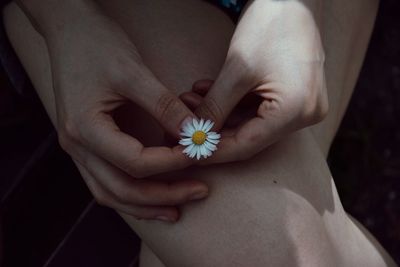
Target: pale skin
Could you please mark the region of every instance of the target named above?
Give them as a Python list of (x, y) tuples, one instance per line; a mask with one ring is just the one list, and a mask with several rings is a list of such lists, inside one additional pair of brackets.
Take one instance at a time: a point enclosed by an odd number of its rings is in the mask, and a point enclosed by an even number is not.
[[(174, 223), (146, 220), (138, 220), (126, 214), (137, 212), (128, 200), (123, 204), (109, 200), (104, 203), (117, 209), (125, 220), (142, 239), (141, 266), (396, 266), (375, 239), (344, 212), (334, 184), (325, 160), (331, 142), (348, 102), (364, 57), (378, 4), (374, 1), (330, 1), (320, 7), (323, 15), (318, 23), (326, 56), (325, 72), (330, 111), (322, 123), (288, 134), (253, 158), (234, 163), (196, 167), (137, 180), (112, 166), (100, 164), (104, 168), (93, 168), (97, 173), (85, 173), (85, 168), (80, 167), (81, 172), (89, 187), (97, 193), (99, 188), (113, 192), (115, 187), (110, 181), (121, 181), (121, 185), (143, 186), (147, 183), (171, 179), (183, 181), (189, 179), (206, 184), (210, 192), (207, 198), (194, 202), (186, 202), (183, 196), (180, 202), (180, 219)], [(107, 11), (107, 15), (120, 24), (136, 47), (147, 66), (163, 84), (176, 95), (189, 91), (195, 81), (202, 79), (217, 80), (223, 68), (234, 26), (220, 10), (201, 1), (160, 1), (99, 1), (100, 6)], [(12, 4), (5, 11), (5, 18), (8, 34), (52, 121), (57, 126), (57, 112), (48, 49), (41, 35), (36, 32), (24, 14), (17, 6)], [(149, 115), (143, 115), (143, 110), (133, 106), (121, 108), (118, 113), (118, 126), (134, 136), (145, 135), (149, 140), (141, 139), (150, 145), (163, 143), (163, 132)], [(217, 86), (206, 86), (210, 92)], [(130, 192), (131, 202), (137, 201)], [(103, 193), (104, 198), (110, 198), (110, 194)], [(186, 192), (188, 187), (182, 188), (181, 192)], [(189, 101), (182, 96), (184, 103)], [(95, 184), (104, 183), (101, 187)]]

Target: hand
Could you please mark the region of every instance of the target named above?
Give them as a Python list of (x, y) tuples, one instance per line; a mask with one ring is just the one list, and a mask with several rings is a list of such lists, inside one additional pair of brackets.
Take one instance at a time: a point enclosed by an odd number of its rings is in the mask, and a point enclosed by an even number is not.
[(220, 130), (233, 110), (242, 99), (252, 94), (261, 98), (257, 105), (257, 111), (249, 118), (245, 118), (230, 129), (222, 128), (222, 139), (219, 148), (213, 156), (205, 160), (204, 164), (242, 160), (249, 158), (288, 133), (316, 123), (322, 120), (327, 113), (328, 105), (324, 74), (324, 54), (318, 30), (312, 15), (307, 7), (296, 1), (260, 1), (251, 1), (237, 27), (231, 42), (225, 63), (219, 75), (215, 81), (199, 81), (194, 84), (195, 91), (210, 87), (204, 99), (194, 112), (198, 117), (210, 119), (215, 122), (215, 130)]
[[(173, 219), (177, 218), (177, 210), (173, 205), (185, 203), (208, 189), (204, 183), (190, 179), (174, 182), (143, 180), (135, 179), (187, 167), (191, 162), (182, 152), (181, 147), (145, 147), (136, 139), (120, 130), (114, 120), (112, 111), (128, 101), (132, 101), (157, 119), (170, 135), (178, 138), (181, 124), (187, 118), (195, 115), (182, 103), (180, 99), (163, 86), (143, 63), (135, 47), (121, 28), (107, 17), (101, 14), (93, 4), (75, 10), (86, 14), (78, 14), (73, 22), (59, 23), (60, 27), (55, 31), (43, 30), (50, 35), (45, 36), (50, 55), (57, 115), (57, 127), (61, 145), (73, 158), (94, 196), (99, 203), (140, 218), (153, 219), (160, 215)], [(65, 1), (62, 5), (69, 5)]]

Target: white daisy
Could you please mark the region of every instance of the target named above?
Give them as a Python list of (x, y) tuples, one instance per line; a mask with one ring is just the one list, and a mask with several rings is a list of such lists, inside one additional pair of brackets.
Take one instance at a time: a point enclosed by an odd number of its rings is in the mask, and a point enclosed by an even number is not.
[(204, 121), (202, 118), (200, 121), (194, 119), (183, 126), (183, 132), (181, 132), (182, 139), (178, 143), (184, 146), (188, 146), (182, 151), (191, 158), (196, 157), (198, 161), (202, 155), (205, 158), (211, 156), (213, 152), (217, 150), (217, 145), (220, 141), (220, 134), (214, 132), (210, 132), (210, 130), (214, 124), (211, 120)]

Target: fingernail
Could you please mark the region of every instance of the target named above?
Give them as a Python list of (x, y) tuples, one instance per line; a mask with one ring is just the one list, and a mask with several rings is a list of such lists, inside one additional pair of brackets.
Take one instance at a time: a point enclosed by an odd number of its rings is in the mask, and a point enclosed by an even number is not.
[(202, 192), (197, 192), (193, 194), (190, 196), (190, 200), (196, 200), (201, 199), (207, 196), (208, 195), (208, 191), (200, 191)]
[(159, 215), (161, 216), (158, 216), (154, 219), (170, 222), (175, 221), (174, 219), (163, 215)]

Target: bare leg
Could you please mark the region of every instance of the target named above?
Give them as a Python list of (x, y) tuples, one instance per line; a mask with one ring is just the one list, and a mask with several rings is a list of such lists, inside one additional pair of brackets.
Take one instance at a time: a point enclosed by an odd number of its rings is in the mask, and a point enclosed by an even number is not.
[[(363, 5), (365, 9), (352, 14), (360, 19), (365, 16), (362, 25), (335, 30), (336, 19), (326, 23), (327, 30), (323, 39), (334, 42), (333, 46), (325, 44), (328, 56), (327, 74), (331, 106), (331, 112), (327, 121), (313, 129), (313, 134), (309, 128), (296, 133), (247, 162), (221, 165), (198, 169), (194, 168), (175, 173), (174, 177), (183, 178), (189, 175), (205, 181), (210, 186), (211, 192), (207, 200), (182, 206), (182, 216), (177, 224), (170, 224), (153, 221), (141, 221), (120, 214), (166, 266), (385, 266), (385, 260), (389, 265), (390, 259), (381, 249), (375, 240), (371, 241), (348, 218), (341, 205), (323, 153), (327, 152), (352, 90), (364, 53), (370, 32), (375, 10), (373, 6)], [(178, 93), (189, 89), (192, 82), (200, 78), (215, 78), (223, 59), (233, 27), (226, 16), (216, 9), (200, 1), (101, 1), (111, 15), (118, 20), (138, 46), (148, 65), (166, 85)], [(50, 116), (54, 120), (54, 104), (51, 85), (51, 75), (47, 51), (43, 40), (32, 28), (28, 21), (16, 6), (9, 6), (6, 13), (7, 29), (16, 50), (31, 78)], [(346, 37), (349, 28), (360, 33), (356, 43)]]
[(142, 267), (161, 267), (165, 266), (154, 252), (143, 242), (141, 242), (141, 245), (139, 259), (139, 266)]

